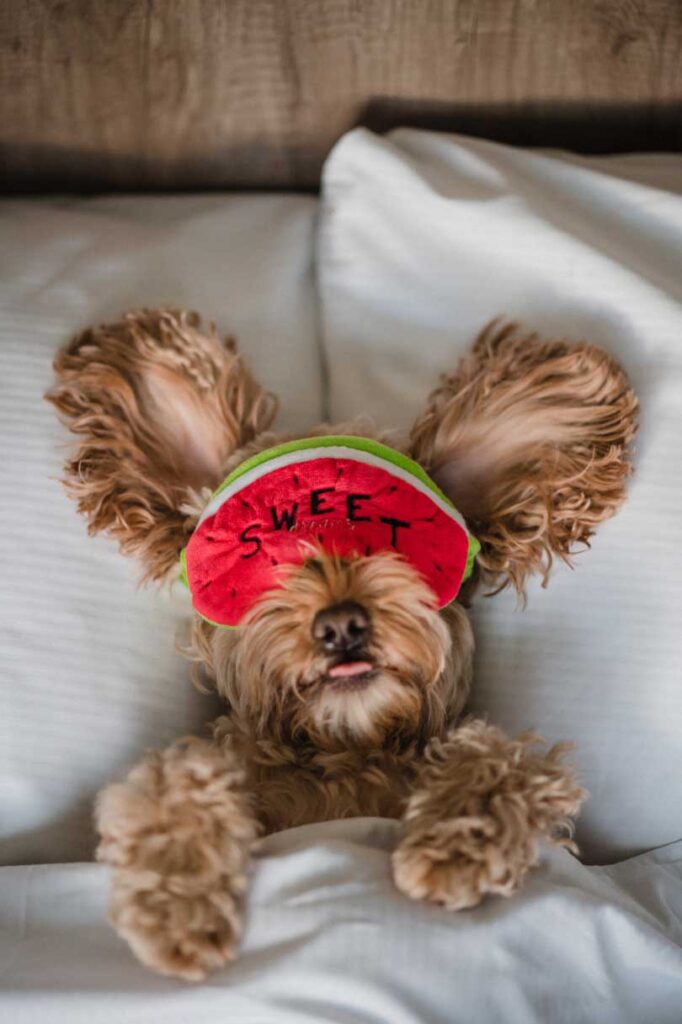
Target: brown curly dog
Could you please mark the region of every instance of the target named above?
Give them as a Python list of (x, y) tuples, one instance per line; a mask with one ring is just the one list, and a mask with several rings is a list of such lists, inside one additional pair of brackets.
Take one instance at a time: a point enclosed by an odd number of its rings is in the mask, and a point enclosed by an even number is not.
[[(483, 721), (460, 721), (470, 685), (474, 638), (464, 606), (481, 584), (498, 589), (510, 583), (522, 597), (529, 574), (548, 575), (553, 557), (564, 559), (621, 505), (630, 468), (628, 448), (636, 430), (637, 401), (621, 369), (607, 354), (590, 345), (545, 340), (495, 322), (481, 333), (471, 352), (433, 394), (401, 450), (419, 462), (460, 510), (482, 545), (474, 573), (455, 602), (440, 611), (417, 570), (390, 551), (345, 560), (319, 551), (297, 565), (251, 609), (239, 629), (224, 630), (195, 615), (187, 650), (201, 674), (213, 681), (227, 705), (209, 740), (190, 738), (145, 758), (122, 783), (110, 785), (98, 798), (99, 857), (113, 867), (111, 920), (142, 962), (161, 972), (196, 981), (235, 956), (250, 858), (263, 833), (309, 822), (356, 815), (399, 817), (403, 830), (392, 860), (396, 884), (408, 897), (438, 902), (454, 910), (475, 905), (487, 894), (511, 895), (536, 860), (540, 838), (569, 845), (572, 823), (584, 795), (558, 746), (550, 750), (533, 735), (511, 740)], [(48, 397), (78, 440), (66, 467), (66, 485), (93, 532), (105, 530), (141, 562), (145, 579), (161, 581), (177, 577), (179, 556), (214, 488), (244, 459), (283, 440), (268, 432), (277, 404), (253, 379), (229, 340), (225, 345), (192, 313), (164, 310), (131, 313), (116, 323), (82, 332), (55, 357), (57, 383)], [(311, 628), (320, 611), (360, 609), (363, 660), (373, 669), (350, 686), (329, 676), (340, 655)], [(312, 434), (369, 433), (347, 425), (317, 428)]]

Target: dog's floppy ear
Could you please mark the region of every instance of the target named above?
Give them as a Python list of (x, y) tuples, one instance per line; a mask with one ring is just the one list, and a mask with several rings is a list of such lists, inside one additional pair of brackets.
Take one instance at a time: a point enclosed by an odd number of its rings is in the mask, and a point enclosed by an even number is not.
[(58, 382), (47, 396), (79, 441), (65, 465), (65, 484), (94, 533), (104, 529), (119, 542), (122, 551), (141, 558), (145, 579), (161, 580), (174, 567), (196, 519), (197, 494), (204, 486), (212, 489), (222, 481), (224, 465), (230, 453), (268, 427), (277, 408), (273, 398), (259, 387), (236, 354), (233, 342), (220, 343), (212, 324), (204, 330), (197, 313), (168, 310), (130, 312), (118, 322), (83, 331), (59, 352), (54, 363)]
[(566, 560), (576, 544), (587, 544), (597, 524), (614, 514), (624, 498), (626, 478), (630, 472), (628, 447), (637, 429), (638, 402), (622, 370), (610, 356), (593, 345), (540, 340), (535, 334), (522, 333), (515, 325), (494, 322), (486, 327), (452, 376), (445, 377), (411, 432), (410, 451), (459, 508), (482, 545), (478, 560), (478, 577), (499, 588), (511, 583), (522, 596), (528, 575), (539, 572), (546, 583), (554, 555)]

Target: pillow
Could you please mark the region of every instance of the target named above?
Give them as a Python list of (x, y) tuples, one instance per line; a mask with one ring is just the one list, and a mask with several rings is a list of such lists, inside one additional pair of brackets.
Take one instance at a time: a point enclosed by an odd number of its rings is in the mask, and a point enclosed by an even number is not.
[(51, 362), (57, 348), (82, 326), (112, 318), (132, 307), (171, 304), (196, 308), (226, 333), (234, 333), (257, 376), (282, 397), (281, 425), (298, 431), (321, 417), (321, 391), (311, 261), (316, 200), (302, 197), (206, 196), (10, 201), (0, 203), (4, 256), (0, 293), (0, 436), (3, 453), (3, 527), (0, 538), (4, 583), (0, 593), (0, 645), (4, 679), (0, 739), (0, 860), (5, 863), (83, 859), (92, 854), (91, 805), (96, 790), (150, 748), (198, 728), (216, 713), (211, 700), (191, 690), (186, 662), (175, 652), (175, 629), (188, 610), (186, 595), (136, 590), (135, 570), (105, 537), (90, 538), (58, 481), (68, 438), (42, 396), (52, 380)]
[(591, 794), (577, 833), (586, 860), (610, 860), (677, 839), (682, 833), (682, 663), (679, 622), (682, 593), (680, 508), (682, 504), (682, 348), (680, 344), (682, 260), (682, 200), (675, 190), (682, 182), (682, 157), (658, 154), (590, 159), (559, 153), (530, 152), (474, 139), (402, 129), (381, 138), (361, 129), (349, 133), (334, 148), (325, 167), (318, 247), (323, 336), (331, 383), (331, 413), (337, 421), (368, 412), (382, 424), (407, 429), (442, 371), (452, 370), (482, 326), (499, 313), (547, 335), (595, 342), (614, 354), (628, 371), (642, 403), (642, 424), (628, 502), (618, 516), (599, 529), (591, 550), (575, 557), (575, 571), (558, 564), (546, 592), (534, 584), (524, 611), (510, 592), (477, 601), (473, 614), (478, 643), (473, 708), (514, 734), (533, 726), (552, 739), (569, 738), (578, 743), (574, 757)]

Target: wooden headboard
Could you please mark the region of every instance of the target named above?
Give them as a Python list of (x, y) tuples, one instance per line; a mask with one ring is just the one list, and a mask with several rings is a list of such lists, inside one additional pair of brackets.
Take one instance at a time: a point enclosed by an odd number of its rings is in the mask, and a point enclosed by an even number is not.
[(5, 191), (32, 189), (88, 190), (241, 187), (316, 188), (323, 160), (336, 139), (353, 125), (364, 124), (378, 130), (408, 124), (481, 135), (511, 143), (564, 147), (586, 152), (682, 148), (682, 0), (1, 0), (0, 5), (0, 187)]

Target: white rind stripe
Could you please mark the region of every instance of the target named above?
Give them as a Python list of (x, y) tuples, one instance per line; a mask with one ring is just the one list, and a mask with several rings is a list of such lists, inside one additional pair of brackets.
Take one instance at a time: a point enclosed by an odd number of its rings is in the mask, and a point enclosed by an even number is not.
[(200, 517), (198, 526), (218, 511), (225, 502), (256, 481), (278, 469), (324, 458), (336, 458), (350, 460), (369, 465), (386, 471), (426, 496), (442, 511), (461, 526), (468, 535), (468, 530), (461, 514), (418, 478), (398, 465), (367, 451), (341, 446), (324, 446), (319, 448), (301, 449), (283, 454), (252, 468), (211, 499)]

